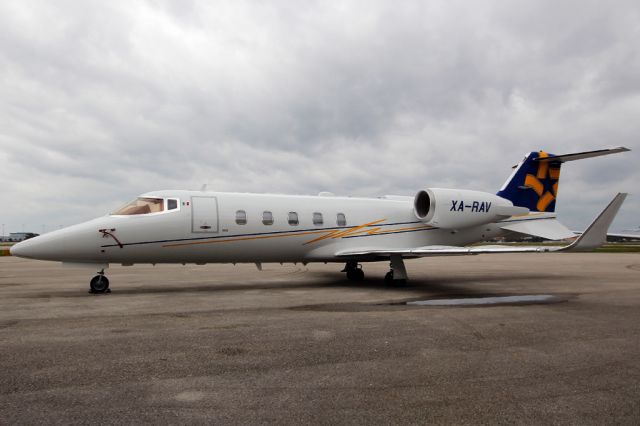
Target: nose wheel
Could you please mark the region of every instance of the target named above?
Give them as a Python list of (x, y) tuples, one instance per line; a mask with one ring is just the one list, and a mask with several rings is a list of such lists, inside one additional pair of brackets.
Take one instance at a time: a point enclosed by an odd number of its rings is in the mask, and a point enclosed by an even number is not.
[(98, 294), (107, 293), (111, 292), (109, 288), (109, 282), (108, 278), (104, 274), (104, 272), (102, 272), (97, 275), (91, 279), (90, 284), (90, 293)]

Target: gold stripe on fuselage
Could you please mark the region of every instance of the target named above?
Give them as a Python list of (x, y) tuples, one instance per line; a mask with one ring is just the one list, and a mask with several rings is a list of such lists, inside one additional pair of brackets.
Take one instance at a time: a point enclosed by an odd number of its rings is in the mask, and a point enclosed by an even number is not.
[(336, 238), (340, 238), (354, 234), (360, 232), (361, 229), (377, 224), (386, 220), (387, 219), (381, 219), (358, 226), (345, 230), (328, 231), (330, 232), (325, 235), (304, 243), (305, 245), (317, 242), (322, 240), (331, 238), (335, 239)]

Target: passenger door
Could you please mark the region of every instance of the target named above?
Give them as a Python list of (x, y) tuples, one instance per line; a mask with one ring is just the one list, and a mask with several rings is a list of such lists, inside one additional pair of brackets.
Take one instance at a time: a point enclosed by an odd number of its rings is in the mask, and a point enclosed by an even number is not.
[(192, 211), (192, 232), (197, 233), (218, 233), (218, 205), (216, 197), (191, 197)]

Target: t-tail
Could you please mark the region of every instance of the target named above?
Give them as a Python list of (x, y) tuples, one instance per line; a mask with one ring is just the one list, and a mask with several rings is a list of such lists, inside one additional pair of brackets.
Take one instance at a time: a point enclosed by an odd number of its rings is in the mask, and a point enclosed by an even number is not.
[(561, 166), (565, 162), (628, 151), (629, 149), (622, 147), (561, 155), (554, 155), (542, 151), (529, 153), (514, 169), (513, 173), (497, 193), (501, 197), (509, 200), (516, 206), (528, 208), (532, 212), (554, 212), (558, 193)]

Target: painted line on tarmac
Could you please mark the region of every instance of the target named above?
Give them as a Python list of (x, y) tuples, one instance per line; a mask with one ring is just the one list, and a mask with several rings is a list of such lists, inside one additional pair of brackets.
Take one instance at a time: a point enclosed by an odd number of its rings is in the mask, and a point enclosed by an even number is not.
[(546, 303), (562, 301), (567, 300), (553, 295), (546, 295), (522, 295), (510, 296), (490, 297), (468, 298), (442, 299), (419, 300), (406, 302), (407, 305), (432, 306), (477, 306), (490, 305), (513, 304), (523, 304)]

